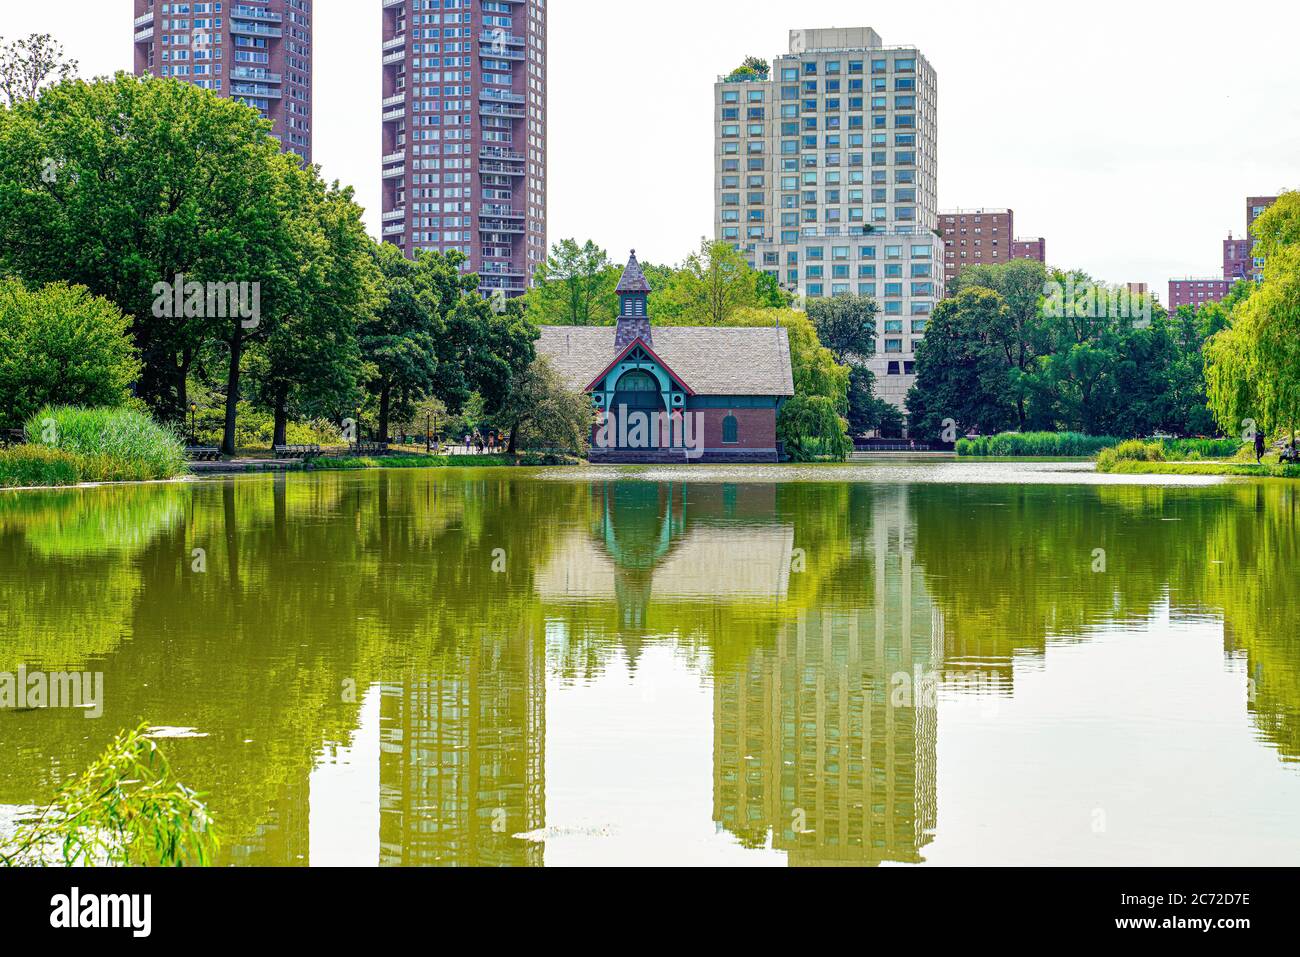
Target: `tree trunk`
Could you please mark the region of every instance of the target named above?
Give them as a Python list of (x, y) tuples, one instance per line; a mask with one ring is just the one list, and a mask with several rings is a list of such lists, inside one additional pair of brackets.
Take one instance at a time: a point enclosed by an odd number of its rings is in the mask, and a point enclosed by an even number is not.
[(391, 398), (391, 385), (386, 383), (381, 387), (378, 432), (377, 440), (384, 443), (388, 440), (389, 421)]
[(516, 446), (518, 431), (518, 425), (516, 424), (511, 427), (508, 444), (507, 453), (513, 455), (516, 451)]
[(286, 389), (282, 387), (276, 391), (274, 403), (274, 430), (273, 445), (287, 445), (287, 400)]
[(237, 406), (239, 399), (240, 373), (243, 340), (242, 329), (237, 328), (230, 343), (230, 353), (228, 373), (224, 429), (222, 451), (225, 455), (233, 456), (236, 452), (236, 434)]

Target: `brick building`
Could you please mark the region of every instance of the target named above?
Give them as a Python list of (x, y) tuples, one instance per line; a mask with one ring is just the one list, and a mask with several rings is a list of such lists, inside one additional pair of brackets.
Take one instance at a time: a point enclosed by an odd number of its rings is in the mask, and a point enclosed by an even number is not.
[(944, 243), (945, 288), (950, 290), (953, 282), (966, 266), (1002, 264), (1017, 259), (1027, 259), (1045, 263), (1045, 238), (1015, 239), (1014, 211), (1010, 209), (982, 209), (953, 210), (939, 213), (939, 227)]
[(285, 148), (309, 164), (312, 160), (312, 0), (244, 0), (217, 2), (168, 3), (157, 0), (134, 0), (134, 74), (172, 77), (250, 105), (273, 124), (273, 134)]
[(547, 252), (547, 9), (543, 0), (461, 0), (439, 4), (436, 0), (382, 0), (382, 238), (410, 257), (420, 250), (459, 251), (468, 258), (463, 269), (479, 274), (482, 294), (522, 295)]
[(1187, 278), (1183, 279), (1171, 279), (1169, 283), (1169, 311), (1176, 311), (1182, 304), (1198, 308), (1208, 302), (1217, 302), (1223, 299), (1234, 285), (1234, 280), (1215, 278)]
[(652, 327), (648, 299), (651, 288), (633, 252), (618, 286), (619, 308), (616, 327), (542, 326), (537, 352), (548, 357), (572, 389), (589, 394), (598, 414), (590, 456), (592, 462), (777, 462), (779, 454), (776, 432), (777, 414), (783, 402), (794, 394), (788, 335), (783, 327)]

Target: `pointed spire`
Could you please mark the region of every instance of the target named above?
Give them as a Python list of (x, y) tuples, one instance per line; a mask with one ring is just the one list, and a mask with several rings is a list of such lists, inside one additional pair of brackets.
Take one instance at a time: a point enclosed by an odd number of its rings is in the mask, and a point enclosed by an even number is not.
[(648, 282), (636, 257), (635, 249), (632, 251), (629, 259), (616, 290), (617, 294), (632, 293), (648, 293), (652, 291)]

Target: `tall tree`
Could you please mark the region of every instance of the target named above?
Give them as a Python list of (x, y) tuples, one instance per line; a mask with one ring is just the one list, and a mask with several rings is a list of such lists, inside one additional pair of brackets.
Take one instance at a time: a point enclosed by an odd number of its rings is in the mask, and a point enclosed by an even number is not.
[(759, 296), (759, 274), (752, 269), (742, 255), (729, 243), (703, 239), (698, 251), (687, 258), (682, 265), (669, 273), (651, 295), (651, 310), (656, 319), (676, 325), (722, 325), (738, 310), (755, 308), (766, 304)]
[(1039, 357), (1050, 351), (1050, 334), (1041, 304), (1047, 291), (1048, 273), (1043, 264), (1027, 260), (1016, 260), (1005, 264), (972, 266), (963, 269), (953, 283), (952, 295), (956, 296), (969, 289), (982, 288), (997, 292), (1006, 306), (1009, 321), (1004, 327), (997, 343), (1012, 371), (1009, 379), (1019, 427), (1023, 430), (1027, 423), (1030, 386), (1026, 379), (1034, 370)]
[(976, 286), (938, 304), (932, 316), (924, 339), (917, 350), (917, 379), (906, 400), (914, 432), (926, 438), (943, 435), (947, 419), (961, 432), (976, 429), (993, 433), (1007, 428), (1017, 421), (1008, 365), (1003, 347), (1012, 321), (1005, 300), (992, 290)]
[[(314, 175), (280, 152), (267, 124), (250, 108), (173, 79), (119, 75), (112, 80), (61, 84), (0, 113), (0, 267), (36, 283), (71, 280), (110, 300), (133, 319), (132, 335), (145, 365), (136, 391), (163, 419), (180, 420), (187, 401), (186, 379), (201, 354), (220, 348), (226, 372), (226, 444), (232, 452), (241, 367), (247, 347), (266, 338), (292, 299), (298, 223), (292, 201), (297, 177)], [(260, 290), (260, 314), (254, 322), (204, 295), (209, 284), (245, 283), (246, 291)], [(182, 276), (185, 288), (173, 289)]]
[(362, 363), (357, 335), (360, 326), (371, 318), (379, 303), (380, 275), (351, 188), (328, 187), (316, 177), (301, 177), (299, 183), (300, 217), (304, 225), (299, 234), (298, 269), (293, 286), (293, 301), (257, 353), (251, 369), (257, 395), (263, 406), (271, 409), (274, 418), (273, 441), (277, 446), (287, 442), (287, 425), (291, 415), (341, 419), (356, 407)]
[(32, 34), (27, 37), (7, 42), (0, 36), (0, 96), (4, 96), (5, 104), (11, 107), (20, 101), (34, 99), (49, 82), (69, 80), (75, 76), (79, 65), (77, 60), (66, 58), (61, 44), (48, 34)]
[(620, 274), (618, 267), (611, 262), (605, 250), (588, 240), (581, 246), (573, 239), (565, 239), (552, 246), (546, 261), (538, 267), (533, 285), (524, 298), (529, 319), (536, 324), (571, 325), (598, 325), (612, 322), (616, 310), (617, 298), (615, 290)]

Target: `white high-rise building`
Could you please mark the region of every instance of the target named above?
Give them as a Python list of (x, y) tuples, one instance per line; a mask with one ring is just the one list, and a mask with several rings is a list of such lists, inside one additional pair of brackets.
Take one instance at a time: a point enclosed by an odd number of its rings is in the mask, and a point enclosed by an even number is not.
[(937, 81), (934, 69), (915, 47), (886, 47), (874, 29), (791, 30), (789, 52), (775, 59), (767, 76), (741, 69), (715, 83), (715, 235), (743, 250), (754, 267), (774, 275), (785, 288), (808, 299), (848, 293), (872, 296), (880, 303), (876, 355), (872, 361), (879, 395), (901, 407), (914, 380), (915, 348), (924, 334), (931, 311), (942, 295), (943, 243), (937, 232)]

